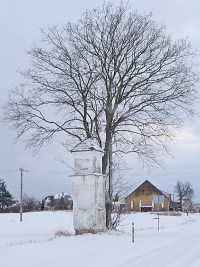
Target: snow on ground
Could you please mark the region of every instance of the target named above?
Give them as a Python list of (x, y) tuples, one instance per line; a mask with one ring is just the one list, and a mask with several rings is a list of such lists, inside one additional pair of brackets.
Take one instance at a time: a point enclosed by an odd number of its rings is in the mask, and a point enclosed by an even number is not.
[[(72, 222), (72, 212), (62, 212), (47, 212), (27, 213), (23, 214), (23, 221), (19, 222), (19, 214), (0, 214), (0, 266), (12, 267), (53, 267), (57, 266), (62, 267), (66, 266), (75, 267), (133, 267), (158, 267), (199, 267), (200, 265), (200, 214), (194, 214), (178, 216), (160, 216), (160, 231), (157, 230), (157, 215), (148, 213), (139, 213), (127, 215), (122, 222), (122, 224), (117, 231), (111, 231), (94, 235), (90, 234), (75, 237)], [(131, 227), (133, 221), (135, 228), (135, 242), (131, 243)], [(65, 232), (70, 234), (67, 236), (59, 236), (55, 235), (56, 232)]]

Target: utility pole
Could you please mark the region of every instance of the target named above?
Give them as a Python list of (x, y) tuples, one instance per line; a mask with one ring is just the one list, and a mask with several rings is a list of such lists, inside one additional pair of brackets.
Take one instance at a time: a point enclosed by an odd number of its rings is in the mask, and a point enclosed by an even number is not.
[(20, 191), (20, 221), (22, 221), (23, 206), (22, 205), (23, 191), (23, 172), (26, 171), (28, 171), (23, 169), (24, 168), (19, 168), (20, 174), (21, 172), (21, 176)]

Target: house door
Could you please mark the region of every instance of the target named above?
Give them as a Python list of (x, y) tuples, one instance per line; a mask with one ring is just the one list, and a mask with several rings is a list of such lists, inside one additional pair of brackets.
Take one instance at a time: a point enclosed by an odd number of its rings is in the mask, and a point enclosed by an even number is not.
[(141, 207), (141, 212), (151, 212), (152, 211), (152, 207)]

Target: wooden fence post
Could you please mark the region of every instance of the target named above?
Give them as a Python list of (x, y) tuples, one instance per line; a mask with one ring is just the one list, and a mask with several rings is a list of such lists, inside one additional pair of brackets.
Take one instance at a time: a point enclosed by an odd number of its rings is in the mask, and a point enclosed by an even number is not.
[(132, 243), (134, 243), (134, 223), (132, 223)]

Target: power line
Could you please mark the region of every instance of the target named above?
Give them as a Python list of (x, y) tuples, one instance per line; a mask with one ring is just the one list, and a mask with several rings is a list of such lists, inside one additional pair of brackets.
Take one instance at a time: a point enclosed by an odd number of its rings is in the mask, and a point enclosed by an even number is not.
[(15, 170), (0, 170), (0, 173), (7, 173), (16, 172), (16, 168)]
[[(51, 172), (56, 173), (58, 173), (63, 174), (61, 173), (66, 173), (66, 171), (54, 170), (29, 170), (29, 172), (34, 173), (53, 173)], [(16, 170), (0, 170), (0, 173), (9, 173), (19, 171), (15, 169)]]

